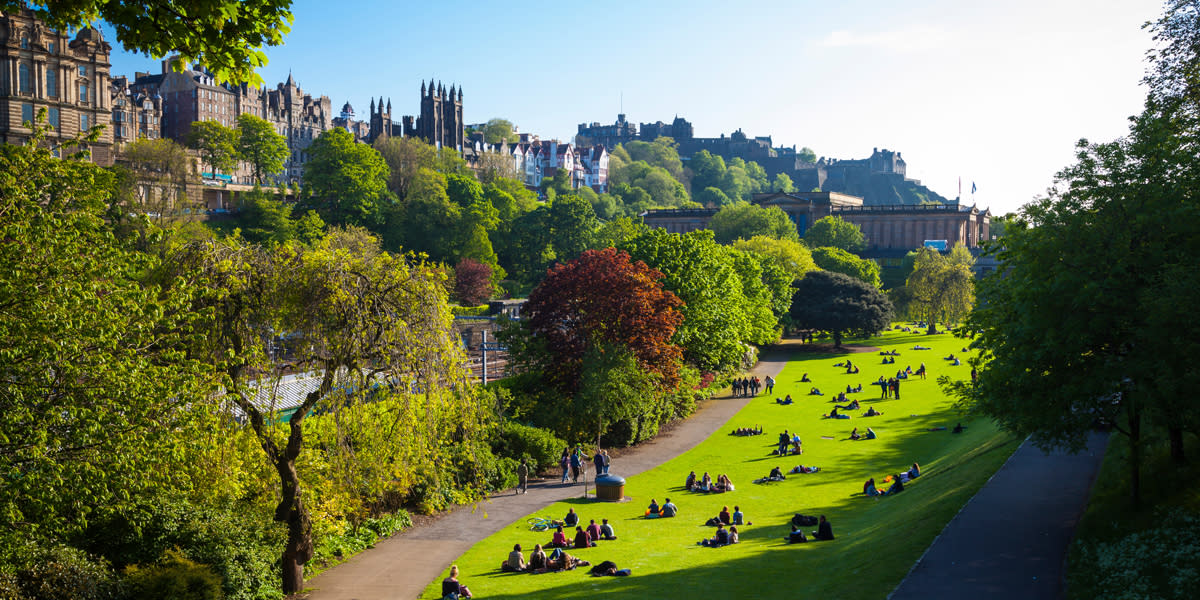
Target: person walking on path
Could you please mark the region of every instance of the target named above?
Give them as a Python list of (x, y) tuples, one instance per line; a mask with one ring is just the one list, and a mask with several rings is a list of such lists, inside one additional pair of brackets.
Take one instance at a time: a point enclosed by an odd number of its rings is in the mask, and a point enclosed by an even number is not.
[(768, 395), (772, 394), (774, 389), (775, 381), (770, 375), (767, 375), (764, 380), (766, 391)]
[(569, 449), (564, 448), (559, 463), (562, 470), (562, 476), (561, 483), (565, 484), (567, 482), (568, 478), (570, 464)]
[(599, 475), (604, 473), (605, 465), (605, 458), (603, 450), (597, 450), (593, 456), (593, 461), (595, 469), (595, 475)]
[(520, 464), (517, 469), (517, 473), (519, 482), (517, 488), (517, 492), (522, 493), (527, 493), (529, 469), (526, 458), (522, 458)]

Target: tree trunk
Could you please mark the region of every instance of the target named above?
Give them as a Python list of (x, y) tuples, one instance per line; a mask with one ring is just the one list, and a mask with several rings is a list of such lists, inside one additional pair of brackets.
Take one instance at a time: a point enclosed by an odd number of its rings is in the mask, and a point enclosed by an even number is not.
[(832, 334), (833, 339), (835, 348), (840, 348), (842, 341), (842, 335), (840, 331), (833, 331)]
[(1168, 432), (1170, 447), (1171, 460), (1177, 464), (1183, 464), (1187, 462), (1185, 454), (1183, 435), (1183, 429), (1176, 425), (1168, 426)]
[(929, 319), (928, 324), (929, 325), (927, 333), (929, 335), (933, 335), (938, 333), (935, 321)]
[(304, 572), (304, 565), (312, 558), (314, 550), (311, 535), (311, 521), (302, 500), (298, 476), (295, 467), (294, 459), (281, 459), (276, 465), (282, 483), (282, 498), (275, 512), (275, 520), (286, 523), (288, 527), (288, 537), (282, 557), (282, 590), (285, 595), (295, 594), (303, 590)]

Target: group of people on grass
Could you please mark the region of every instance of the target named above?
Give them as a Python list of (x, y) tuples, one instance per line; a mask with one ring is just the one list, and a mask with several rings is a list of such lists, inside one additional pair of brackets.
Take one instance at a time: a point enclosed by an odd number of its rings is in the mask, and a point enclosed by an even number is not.
[[(817, 525), (818, 529), (811, 532), (814, 541), (829, 541), (834, 539), (831, 525), (825, 515), (820, 515)], [(809, 541), (801, 527), (797, 519), (793, 518), (790, 534), (785, 538), (790, 544), (795, 543), (804, 543)]]
[(850, 440), (871, 440), (877, 438), (877, 434), (869, 427), (867, 428), (865, 433), (860, 434), (856, 426), (852, 431), (849, 437)]
[(774, 455), (803, 454), (802, 441), (798, 434), (791, 434), (786, 429), (779, 434), (778, 441), (775, 450), (770, 454)]
[(746, 436), (763, 435), (763, 430), (760, 424), (755, 428), (743, 427), (734, 429), (731, 433), (731, 435), (742, 436)]
[(904, 491), (904, 484), (920, 476), (921, 471), (919, 466), (915, 461), (908, 470), (900, 472), (885, 478), (884, 483), (891, 483), (891, 486), (886, 490), (876, 487), (876, 483), (873, 477), (869, 479), (864, 483), (863, 490), (864, 495), (873, 496), (893, 495), (900, 492)]
[(730, 479), (724, 474), (720, 474), (715, 482), (711, 478), (708, 472), (704, 472), (703, 476), (698, 480), (695, 471), (691, 471), (685, 481), (685, 489), (689, 491), (711, 493), (733, 492), (735, 488)]

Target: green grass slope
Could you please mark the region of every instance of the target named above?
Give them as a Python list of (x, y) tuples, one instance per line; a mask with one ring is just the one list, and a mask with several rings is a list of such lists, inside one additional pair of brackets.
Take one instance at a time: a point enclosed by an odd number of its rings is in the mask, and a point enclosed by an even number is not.
[[(620, 539), (570, 553), (596, 564), (607, 559), (632, 570), (632, 577), (589, 578), (586, 568), (550, 574), (506, 574), (497, 568), (516, 542), (528, 553), (536, 543), (547, 543), (552, 535), (530, 531), (524, 518), (477, 544), (459, 558), (460, 578), (480, 598), (681, 598), (735, 594), (762, 598), (831, 597), (846, 598), (885, 598), (951, 518), (1016, 448), (1017, 442), (984, 420), (964, 421), (968, 431), (960, 435), (928, 429), (952, 426), (961, 419), (934, 381), (940, 375), (968, 378), (969, 366), (952, 366), (942, 357), (960, 353), (963, 342), (948, 335), (929, 336), (892, 332), (864, 343), (901, 352), (895, 365), (883, 365), (877, 351), (849, 354), (797, 352), (778, 378), (773, 396), (760, 395), (713, 436), (690, 451), (649, 472), (630, 478), (625, 493), (631, 502), (609, 503), (581, 498), (558, 503), (537, 514), (560, 518), (573, 506), (584, 523), (608, 517)], [(739, 505), (752, 525), (739, 527), (741, 543), (713, 550), (695, 544), (714, 532), (703, 523), (726, 506)], [(796, 513), (828, 516), (836, 537), (835, 541), (788, 545), (789, 518)], [(916, 460), (924, 474), (895, 497), (869, 498), (861, 494), (864, 481), (871, 476), (883, 488), (882, 477), (908, 468)], [(910, 378), (901, 383), (901, 399), (880, 400), (880, 388), (869, 383), (909, 365), (915, 370), (924, 361), (930, 372), (925, 380)], [(737, 490), (723, 495), (684, 492), (684, 479), (691, 472), (729, 475)], [(823, 419), (839, 389), (864, 383), (864, 392), (849, 395), (863, 404), (850, 420)], [(802, 436), (804, 455), (778, 458), (769, 454), (783, 428)], [(798, 464), (819, 466), (819, 474), (788, 475), (786, 482), (752, 484), (777, 465), (786, 472)], [(681, 509), (676, 519), (643, 519), (651, 497), (662, 503), (669, 496)], [(848, 433), (855, 427), (873, 427), (879, 439), (850, 442)], [(762, 425), (765, 435), (745, 437), (728, 435), (733, 428)], [(861, 373), (853, 376), (833, 365), (850, 357)], [(427, 588), (422, 598), (440, 598), (440, 580)], [(773, 400), (790, 393), (796, 404), (781, 407)], [(869, 405), (884, 413), (877, 417), (859, 417)], [(823, 397), (806, 395), (813, 385), (825, 392)], [(915, 344), (930, 346), (930, 350), (911, 350)], [(805, 372), (814, 383), (800, 383)], [(620, 474), (619, 460), (612, 473)]]

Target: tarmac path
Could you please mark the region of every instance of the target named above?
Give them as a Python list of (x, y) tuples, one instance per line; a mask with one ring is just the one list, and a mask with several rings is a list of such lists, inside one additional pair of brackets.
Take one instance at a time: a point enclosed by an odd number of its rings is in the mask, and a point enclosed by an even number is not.
[[(458, 557), (476, 543), (528, 514), (541, 510), (557, 501), (584, 495), (584, 485), (562, 484), (555, 477), (541, 482), (532, 481), (526, 494), (518, 495), (506, 490), (477, 505), (462, 506), (429, 522), (408, 529), (322, 573), (306, 583), (307, 592), (300, 597), (310, 600), (382, 600), (415, 599)], [(694, 447), (720, 428), (752, 399), (725, 396), (704, 401), (697, 412), (654, 439), (614, 454), (611, 469), (612, 474), (629, 477), (653, 468)], [(767, 374), (776, 377), (799, 344), (787, 339), (783, 344), (763, 351), (758, 364), (749, 372), (763, 379)], [(874, 348), (846, 346), (850, 351), (874, 351)]]
[(1092, 433), (1086, 450), (1075, 456), (1059, 452), (1044, 454), (1027, 440), (951, 521), (888, 599), (893, 600), (991, 599), (1058, 600), (1065, 596), (1065, 560), (1077, 523), (1085, 508), (1108, 443), (1108, 433)]

